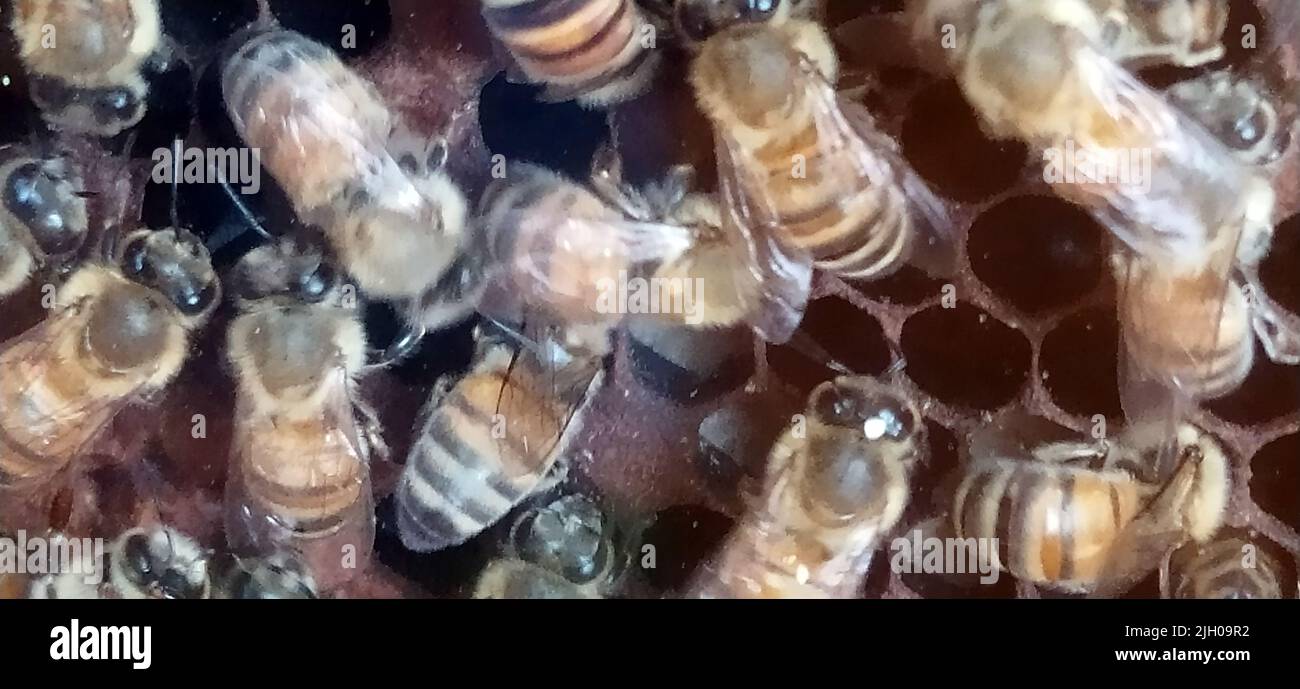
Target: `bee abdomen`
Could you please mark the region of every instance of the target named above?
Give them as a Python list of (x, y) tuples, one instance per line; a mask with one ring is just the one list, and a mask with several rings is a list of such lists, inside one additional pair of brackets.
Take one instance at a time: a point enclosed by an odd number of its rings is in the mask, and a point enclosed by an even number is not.
[(1026, 581), (1067, 585), (1096, 581), (1106, 563), (1111, 543), (1140, 509), (1135, 483), (1122, 483), (1111, 476), (1095, 472), (1038, 466), (1026, 463), (1022, 466), (996, 463), (970, 471), (959, 486), (953, 508), (954, 526), (959, 537), (997, 539), (999, 566)]
[(300, 538), (318, 538), (334, 533), (348, 521), (353, 507), (360, 500), (363, 483), (353, 474), (341, 474), (333, 480), (310, 486), (293, 485), (277, 482), (254, 471), (249, 480), (249, 492), (262, 504), (265, 509)]
[(532, 472), (520, 473), (513, 481), (508, 474), (506, 466), (526, 467), (534, 463), (526, 449), (508, 436), (494, 437), (495, 420), (454, 389), (430, 418), (409, 457), (397, 493), (399, 528), (403, 542), (414, 551), (429, 552), (459, 544), (496, 522), (528, 494), (540, 475)]
[(492, 32), (509, 50), (525, 74), (533, 81), (577, 89), (584, 99), (597, 104), (611, 103), (635, 95), (648, 80), (656, 55), (641, 44), (641, 35), (648, 25), (633, 0), (483, 0), (483, 14)]

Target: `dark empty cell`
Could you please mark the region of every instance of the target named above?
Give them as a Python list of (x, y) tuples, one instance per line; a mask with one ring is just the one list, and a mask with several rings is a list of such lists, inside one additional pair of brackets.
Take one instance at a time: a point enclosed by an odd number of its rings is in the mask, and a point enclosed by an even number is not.
[(1103, 229), (1082, 209), (1055, 198), (1024, 195), (1004, 201), (982, 214), (971, 227), (968, 249), (973, 269), (982, 282), (1022, 311), (1032, 313), (1068, 305), (1084, 296), (1096, 286), (1102, 274), (1103, 258), (1102, 245)]
[(686, 404), (707, 402), (741, 385), (751, 376), (754, 369), (753, 362), (752, 331), (744, 327), (725, 329), (704, 329), (681, 325), (666, 325), (654, 320), (633, 318), (627, 322), (629, 360), (634, 375), (643, 386), (661, 396)]
[(145, 75), (149, 90), (147, 97), (147, 109), (141, 122), (128, 132), (134, 136), (132, 157), (151, 159), (156, 149), (168, 147), (176, 137), (185, 137), (193, 117), (192, 94), (194, 90), (194, 78), (192, 68), (180, 59), (169, 62), (165, 71), (150, 72)]
[(388, 0), (332, 0), (328, 2), (303, 3), (286, 0), (269, 0), (272, 13), (282, 27), (296, 31), (332, 48), (342, 56), (347, 57), (368, 53), (387, 38), (392, 28), (392, 18)]
[(980, 309), (964, 303), (959, 303), (955, 308), (931, 307), (909, 318), (902, 329), (901, 345), (908, 376), (928, 392), (945, 402), (980, 409), (994, 409), (1012, 400), (1025, 382), (1031, 362), (1031, 347), (1023, 335)]
[(214, 45), (257, 18), (257, 0), (225, 0), (221, 2), (199, 3), (186, 0), (163, 0), (160, 8), (164, 31), (167, 36), (186, 46)]
[(910, 481), (911, 489), (909, 500), (903, 520), (904, 523), (918, 523), (943, 505), (944, 495), (958, 465), (958, 439), (952, 431), (935, 421), (926, 419), (927, 445), (925, 449), (928, 455), (923, 462), (914, 465)]
[(608, 127), (603, 113), (585, 109), (573, 102), (549, 103), (539, 100), (540, 87), (510, 83), (503, 73), (488, 82), (481, 91), (480, 120), (484, 140), (491, 153), (504, 156), (508, 163), (531, 162), (548, 167), (581, 181), (589, 176), (592, 155), (600, 144), (608, 139)]
[(1278, 439), (1263, 447), (1251, 460), (1250, 494), (1254, 502), (1262, 509), (1295, 529), (1300, 529), (1300, 435), (1292, 434)]
[(904, 265), (894, 273), (881, 279), (868, 281), (861, 281), (850, 283), (853, 287), (866, 296), (892, 303), (905, 304), (918, 304), (941, 293), (944, 281), (932, 277), (920, 269), (910, 265)]
[(26, 141), (30, 138), (33, 124), (39, 122), (39, 116), (31, 104), (27, 94), (27, 81), (20, 71), (0, 68), (0, 112), (6, 113), (6, 117), (0, 118), (0, 145)]
[(889, 567), (899, 574), (907, 587), (925, 598), (982, 598), (1005, 599), (1015, 597), (1015, 579), (1008, 573), (1000, 571), (994, 566), (996, 545), (995, 541), (970, 538), (962, 539), (955, 538), (947, 524), (934, 520), (897, 532), (885, 547)]
[[(400, 362), (389, 368), (402, 383), (418, 386), (430, 386), (445, 374), (467, 370), (471, 362), (473, 351), (473, 331), (476, 323), (473, 318), (455, 326), (426, 334), (419, 346)], [(403, 330), (403, 323), (400, 315), (387, 302), (366, 302), (364, 320), (369, 346), (376, 352), (381, 352), (390, 346)]]
[[(804, 396), (819, 383), (838, 374), (825, 364), (837, 362), (855, 373), (873, 375), (882, 373), (891, 364), (891, 348), (878, 322), (870, 315), (838, 297), (826, 297), (809, 304), (796, 339), (789, 344), (768, 347), (769, 362), (778, 378), (793, 386)], [(812, 350), (811, 344), (821, 348), (831, 361), (821, 360), (822, 353)]]
[[(720, 513), (699, 506), (679, 505), (660, 511), (642, 536), (642, 558), (637, 564), (648, 582), (659, 591), (680, 593), (702, 562), (713, 557), (734, 525), (734, 521)], [(653, 553), (653, 567), (646, 567), (649, 553)]]
[(1055, 403), (1069, 413), (1089, 417), (1095, 414), (1102, 414), (1111, 419), (1119, 419), (1122, 415), (1118, 391), (1118, 328), (1115, 316), (1111, 309), (1090, 308), (1068, 316), (1044, 338), (1040, 355), (1042, 383)]
[(1300, 367), (1277, 364), (1270, 360), (1257, 340), (1254, 366), (1239, 388), (1225, 396), (1206, 403), (1206, 407), (1222, 419), (1247, 426), (1267, 422), (1300, 409)]
[(1300, 280), (1296, 273), (1296, 267), (1300, 265), (1300, 215), (1296, 215), (1281, 223), (1276, 229), (1270, 252), (1261, 263), (1260, 274), (1268, 294), (1281, 305), (1294, 313), (1300, 314)]
[[(1279, 41), (1294, 40), (1294, 36), (1275, 36), (1271, 24), (1267, 22), (1258, 6), (1250, 0), (1231, 0), (1227, 27), (1223, 35), (1226, 52), (1221, 62), (1226, 65), (1240, 65), (1257, 58), (1257, 52), (1261, 49), (1265, 49)], [(1278, 30), (1296, 32), (1296, 26), (1289, 26)], [(1247, 41), (1248, 34), (1254, 37), (1253, 44)], [(1287, 0), (1275, 4), (1285, 4)]]
[(979, 201), (1010, 187), (1017, 179), (1026, 161), (1026, 148), (1021, 144), (1009, 141), (995, 141), (988, 138), (981, 129), (978, 118), (954, 82), (946, 81), (930, 87), (920, 93), (913, 102), (902, 129), (902, 147), (908, 160), (935, 187), (937, 192), (958, 201)]
[(494, 535), (481, 534), (461, 545), (428, 554), (414, 553), (402, 545), (398, 531), (394, 497), (389, 497), (377, 505), (375, 550), (377, 559), (398, 574), (423, 586), (436, 596), (471, 596), (479, 574), (497, 547), (491, 540)]
[(769, 397), (754, 395), (745, 395), (727, 403), (707, 416), (699, 425), (699, 448), (692, 456), (695, 468), (715, 494), (728, 501), (737, 499), (742, 480), (758, 481), (762, 478), (771, 448), (783, 431), (789, 427), (794, 414), (800, 410), (801, 405), (784, 404)]

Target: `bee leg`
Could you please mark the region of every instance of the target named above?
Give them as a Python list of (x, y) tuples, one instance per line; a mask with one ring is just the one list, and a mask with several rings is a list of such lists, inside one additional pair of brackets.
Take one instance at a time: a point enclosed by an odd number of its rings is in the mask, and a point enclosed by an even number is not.
[(1252, 278), (1242, 288), (1250, 310), (1253, 327), (1271, 360), (1282, 365), (1300, 365), (1300, 319), (1277, 306), (1268, 296), (1256, 280)]
[(644, 222), (652, 220), (648, 201), (637, 191), (629, 187), (624, 179), (622, 158), (613, 142), (605, 141), (593, 156), (590, 177), (591, 187), (602, 199), (622, 212), (628, 217)]
[(352, 401), (357, 418), (358, 425), (372, 462), (376, 460), (386, 462), (391, 460), (390, 448), (383, 438), (383, 427), (377, 410), (368, 402), (359, 398)]
[(427, 332), (424, 326), (407, 322), (392, 343), (378, 354), (378, 358), (367, 365), (369, 369), (386, 367), (398, 364), (415, 353), (422, 343)]

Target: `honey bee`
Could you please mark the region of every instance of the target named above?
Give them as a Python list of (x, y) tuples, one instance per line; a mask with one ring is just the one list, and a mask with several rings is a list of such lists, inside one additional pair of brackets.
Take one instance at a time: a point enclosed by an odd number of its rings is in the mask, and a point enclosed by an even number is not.
[(460, 544), (498, 521), (529, 495), (541, 492), (561, 477), (563, 466), (557, 464), (582, 426), (586, 405), (603, 380), (600, 357), (574, 355), (552, 338), (538, 344), (512, 345), (496, 334), (480, 330), (478, 350), (471, 371), (449, 388), (441, 384), (427, 405), (396, 491), (399, 533), (405, 546), (418, 552), (429, 552)]
[(1222, 38), (1228, 22), (1229, 3), (1223, 0), (1180, 0), (1153, 2), (1142, 0), (1089, 0), (1097, 14), (1100, 34), (1110, 53), (1114, 58), (1132, 68), (1164, 64), (1186, 67), (1195, 67), (1219, 60), (1225, 53)]
[(313, 577), (299, 560), (285, 553), (276, 553), (266, 557), (244, 558), (225, 553), (214, 559), (210, 567), (212, 583), (212, 597), (220, 599), (314, 599), (318, 597), (316, 585)]
[(1043, 151), (1048, 167), (1044, 174), (1059, 195), (1090, 210), (1124, 243), (1112, 262), (1121, 288), (1119, 314), (1124, 341), (1121, 374), (1124, 409), (1131, 419), (1182, 419), (1182, 409), (1199, 399), (1222, 395), (1239, 385), (1253, 363), (1253, 328), (1275, 361), (1300, 361), (1281, 313), (1240, 276), (1264, 256), (1271, 240), (1275, 197), (1267, 176), (1238, 162), (1221, 142), (1116, 62), (1097, 27), (1094, 10), (1081, 0), (1046, 3), (1004, 0), (976, 5), (933, 0), (923, 3), (918, 31), (923, 37), (941, 22), (953, 22), (967, 37), (946, 54), (957, 80), (993, 135), (1019, 138)]
[(811, 265), (846, 279), (863, 280), (884, 277), (910, 261), (940, 275), (951, 272), (955, 256), (945, 206), (900, 155), (897, 144), (880, 131), (862, 106), (838, 98), (834, 85), (839, 63), (826, 31), (815, 22), (792, 19), (783, 23), (737, 24), (705, 41), (691, 65), (690, 78), (698, 103), (715, 128), (724, 224), (733, 234), (732, 244), (747, 248), (752, 277), (762, 286), (765, 311), (784, 315), (765, 325), (762, 334), (771, 341), (783, 342), (798, 324), (808, 291), (801, 281)]
[(704, 565), (689, 594), (694, 597), (783, 598), (857, 598), (875, 545), (898, 520), (908, 500), (911, 468), (924, 447), (924, 428), (919, 410), (912, 402), (889, 387), (870, 378), (845, 376), (821, 384), (810, 396), (803, 423), (788, 428), (771, 451), (763, 495), (737, 527), (713, 562)]
[(1234, 534), (1202, 544), (1189, 543), (1171, 554), (1167, 580), (1162, 580), (1167, 597), (1190, 599), (1235, 599), (1239, 598), (1276, 599), (1295, 596), (1295, 585), (1291, 583), (1289, 592), (1284, 593), (1282, 565), (1261, 546), (1247, 536)]
[(676, 0), (671, 10), (672, 22), (676, 35), (682, 37), (690, 44), (698, 45), (719, 32), (737, 24), (755, 23), (782, 23), (792, 18), (812, 20), (818, 18), (822, 11), (822, 0)]
[(1156, 568), (1166, 553), (1189, 539), (1201, 543), (1212, 537), (1223, 520), (1229, 488), (1226, 454), (1215, 439), (1188, 423), (1177, 428), (1178, 465), (1167, 481), (1161, 481), (1152, 454), (1164, 448), (1163, 425), (1153, 424), (1100, 451), (1090, 444), (1059, 442), (1036, 448), (1027, 457), (998, 454), (970, 458), (953, 495), (950, 517), (957, 538), (996, 539), (998, 567), (1022, 580), (1062, 590), (1107, 595), (1124, 592)]
[(468, 211), (467, 200), (442, 168), (447, 153), (440, 139), (422, 142), (389, 109), (372, 85), (347, 67), (330, 49), (290, 30), (272, 30), (253, 34), (227, 59), (222, 72), (222, 90), (231, 120), (246, 145), (262, 151), (262, 162), (288, 196), (302, 221), (322, 227), (341, 263), (367, 296), (406, 303), (411, 320), (435, 328), (471, 314), (472, 304), (447, 306), (439, 296), (460, 252)]
[(64, 572), (42, 576), (32, 582), (28, 597), (43, 599), (207, 599), (211, 591), (208, 573), (208, 552), (192, 539), (173, 528), (159, 525), (151, 527), (138, 527), (121, 534), (106, 551), (104, 560), (95, 574)]
[(89, 230), (85, 200), (77, 194), (81, 184), (77, 174), (62, 157), (41, 158), (20, 147), (0, 147), (0, 179), (3, 185), (3, 199), (0, 203), (0, 299), (20, 291), (37, 268), (69, 258), (78, 251), (84, 242)]
[[(91, 446), (125, 406), (151, 398), (175, 377), (189, 353), (189, 337), (201, 327), (219, 299), (220, 285), (203, 244), (187, 230), (174, 228), (160, 231), (140, 230), (128, 234), (122, 242), (106, 241), (106, 259), (88, 264), (73, 273), (57, 294), (55, 307), (43, 322), (0, 346), (0, 499), (5, 508), (36, 506), (45, 499), (55, 477), (76, 459), (90, 454)], [(10, 528), (36, 530), (45, 524), (10, 524)]]
[(512, 556), (494, 561), (481, 576), (475, 592), (475, 598), (600, 598), (613, 591), (620, 576), (627, 572), (628, 554), (613, 521), (593, 500), (581, 495), (571, 493), (523, 514), (515, 523), (508, 538), (507, 551)]
[(157, 0), (16, 0), (11, 28), (17, 40), (19, 55), (32, 78), (31, 93), (47, 122), (64, 130), (110, 137), (139, 123), (146, 111), (147, 85), (141, 73), (146, 61), (157, 51), (163, 38)]
[(1226, 145), (1241, 162), (1248, 165), (1266, 165), (1276, 160), (1284, 152), (1290, 141), (1290, 128), (1282, 116), (1282, 106), (1260, 79), (1228, 70), (1217, 70), (1173, 85), (1165, 92), (1172, 104), (1185, 112)]
[(512, 73), (520, 80), (547, 86), (542, 97), (554, 101), (574, 100), (586, 107), (605, 107), (634, 99), (647, 90), (658, 68), (660, 57), (654, 45), (656, 29), (643, 13), (635, 0), (482, 0), (482, 14)]
[(237, 383), (235, 440), (232, 446), (232, 469), (226, 485), (227, 540), (237, 552), (270, 555), (283, 551), (300, 552), (326, 590), (345, 580), (367, 565), (374, 541), (374, 514), (370, 480), (370, 461), (386, 452), (375, 415), (353, 389), (365, 362), (366, 338), (355, 307), (341, 293), (338, 274), (318, 246), (288, 237), (249, 252), (238, 264), (233, 282), (241, 311), (228, 330), (227, 350)]

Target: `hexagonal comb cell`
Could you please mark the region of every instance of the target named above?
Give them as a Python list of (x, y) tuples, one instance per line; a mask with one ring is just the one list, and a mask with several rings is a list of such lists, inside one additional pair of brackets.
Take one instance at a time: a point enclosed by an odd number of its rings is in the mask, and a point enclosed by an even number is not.
[[(885, 371), (892, 359), (891, 348), (879, 323), (872, 317), (840, 297), (827, 297), (813, 302), (808, 306), (799, 332), (809, 337), (824, 349), (826, 354), (855, 373), (877, 375)], [(837, 373), (825, 365), (829, 362), (814, 360), (807, 351), (800, 351), (794, 346), (769, 346), (767, 348), (768, 362), (779, 379), (794, 387), (804, 398), (819, 383), (834, 377)]]
[(951, 199), (966, 202), (981, 201), (1009, 188), (1017, 181), (1027, 158), (1027, 150), (1023, 144), (990, 140), (982, 131), (977, 117), (954, 82), (946, 81), (934, 85), (919, 93), (911, 104), (909, 114), (903, 123), (901, 142), (905, 156), (922, 176), (934, 186), (937, 192)]
[(671, 507), (660, 511), (642, 534), (643, 553), (646, 545), (653, 548), (655, 566), (642, 568), (645, 577), (652, 587), (662, 592), (679, 592), (686, 586), (697, 567), (715, 553), (734, 525), (734, 521), (720, 513), (703, 507), (685, 505)]
[(1300, 530), (1300, 434), (1291, 434), (1272, 441), (1257, 452), (1250, 462), (1251, 478), (1249, 487), (1251, 499), (1262, 509), (1295, 529)]
[(1104, 264), (1102, 247), (1104, 231), (1084, 210), (1058, 199), (1044, 196), (1020, 196), (1002, 201), (980, 215), (970, 230), (968, 248), (972, 268), (983, 283), (1025, 313), (1034, 313), (1071, 304), (1084, 296), (1098, 284)]
[(912, 316), (904, 324), (900, 342), (908, 376), (927, 392), (944, 402), (968, 408), (991, 410), (1010, 402), (1019, 392), (1027, 377), (1031, 361), (1031, 347), (1024, 335), (981, 309), (966, 303), (958, 303), (955, 308), (930, 307)]
[(1040, 348), (1040, 368), (1041, 382), (1055, 404), (1068, 413), (1089, 417), (1098, 413), (1115, 420), (1122, 415), (1117, 385), (1118, 325), (1112, 308), (1088, 308), (1067, 316), (1046, 335)]
[(1269, 295), (1282, 306), (1294, 313), (1300, 314), (1300, 280), (1296, 279), (1296, 266), (1300, 264), (1300, 215), (1295, 215), (1278, 225), (1275, 231), (1270, 251), (1260, 265), (1260, 276)]

